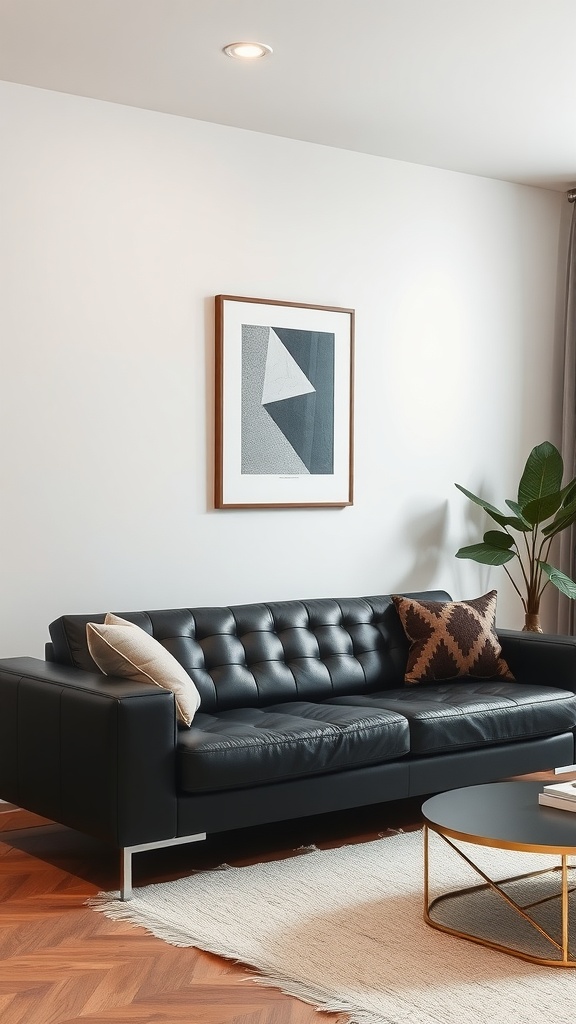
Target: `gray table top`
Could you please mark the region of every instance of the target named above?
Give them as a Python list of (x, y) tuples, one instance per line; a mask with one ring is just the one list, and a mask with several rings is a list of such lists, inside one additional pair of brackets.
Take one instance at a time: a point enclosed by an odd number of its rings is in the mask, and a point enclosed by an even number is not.
[(502, 782), (475, 786), (449, 791), (430, 798), (423, 804), (422, 811), (425, 820), (435, 831), (479, 845), (544, 853), (576, 854), (576, 812), (538, 805), (538, 793), (543, 791), (544, 782)]

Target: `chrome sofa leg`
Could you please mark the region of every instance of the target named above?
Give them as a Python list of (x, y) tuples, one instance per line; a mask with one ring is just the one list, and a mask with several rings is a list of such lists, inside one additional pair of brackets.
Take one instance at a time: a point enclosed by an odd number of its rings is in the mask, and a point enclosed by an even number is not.
[(121, 848), (120, 881), (120, 901), (129, 901), (133, 896), (132, 873), (132, 857), (134, 853), (192, 843), (206, 839), (206, 832), (192, 835)]
[(121, 849), (120, 895), (121, 901), (127, 901), (131, 899), (133, 894), (132, 881), (132, 856), (133, 848), (127, 847)]

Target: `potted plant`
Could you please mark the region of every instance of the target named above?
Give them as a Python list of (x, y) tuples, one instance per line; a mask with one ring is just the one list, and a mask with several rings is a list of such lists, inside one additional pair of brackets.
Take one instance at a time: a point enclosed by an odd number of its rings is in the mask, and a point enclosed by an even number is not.
[[(519, 483), (517, 500), (505, 499), (509, 512), (503, 512), (483, 499), (475, 495), (459, 484), (454, 485), (473, 502), (483, 508), (501, 529), (486, 531), (481, 542), (460, 548), (455, 557), (471, 559), (483, 564), (503, 566), (522, 602), (525, 613), (525, 630), (542, 632), (540, 621), (540, 603), (543, 592), (550, 582), (569, 598), (576, 599), (576, 583), (548, 562), (549, 551), (555, 536), (576, 522), (576, 477), (562, 487), (564, 467), (561, 455), (552, 443), (546, 441), (531, 449)], [(516, 558), (518, 582), (506, 565)]]

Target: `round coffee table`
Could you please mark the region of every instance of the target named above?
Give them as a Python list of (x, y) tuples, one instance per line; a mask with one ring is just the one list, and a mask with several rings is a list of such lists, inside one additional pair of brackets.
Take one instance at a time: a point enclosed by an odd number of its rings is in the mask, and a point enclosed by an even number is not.
[[(537, 796), (543, 789), (542, 782), (504, 782), (463, 788), (446, 792), (427, 800), (422, 807), (424, 819), (424, 919), (431, 926), (525, 960), (551, 966), (576, 967), (576, 959), (569, 949), (569, 896), (573, 890), (569, 888), (568, 876), (571, 869), (568, 858), (576, 855), (576, 813), (539, 805)], [(544, 950), (530, 951), (519, 937), (518, 948), (496, 938), (474, 934), (466, 925), (457, 927), (449, 921), (450, 915), (466, 919), (468, 901), (471, 916), (476, 917), (483, 900), (497, 894), (523, 923), (518, 930), (533, 935), (536, 943), (550, 951), (549, 957)], [(494, 881), (471, 858), (468, 851), (461, 851), (453, 840), (484, 847), (557, 856), (559, 861), (556, 867), (533, 871)], [(430, 901), (430, 831), (442, 838), (483, 880), (481, 884), (447, 892)], [(559, 902), (557, 938), (532, 915), (535, 909), (558, 907)], [(521, 901), (514, 895), (514, 887), (524, 890)], [(530, 894), (531, 884), (548, 887)], [(551, 877), (558, 880), (551, 891), (550, 886)]]

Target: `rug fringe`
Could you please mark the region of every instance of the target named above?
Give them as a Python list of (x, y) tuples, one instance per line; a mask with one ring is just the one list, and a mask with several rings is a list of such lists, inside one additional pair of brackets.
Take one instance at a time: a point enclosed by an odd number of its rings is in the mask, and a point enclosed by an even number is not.
[(102, 913), (111, 920), (132, 925), (134, 927), (141, 927), (150, 933), (172, 945), (184, 948), (190, 948), (190, 938), (175, 926), (155, 921), (153, 925), (137, 919), (136, 912), (132, 909), (131, 901), (121, 901), (119, 892), (102, 892), (88, 899), (84, 904), (90, 908)]
[(248, 974), (244, 980), (251, 982), (263, 987), (270, 987), (278, 989), (284, 993), (312, 1005), (320, 1012), (335, 1013), (345, 1015), (345, 1024), (398, 1024), (392, 1018), (368, 1011), (359, 1009), (357, 1005), (349, 1004), (342, 1000), (333, 1000), (325, 990), (318, 987), (295, 982), (280, 975), (268, 974), (265, 976), (260, 974), (254, 975)]
[(85, 904), (112, 920), (143, 928), (157, 937), (175, 946), (190, 948), (191, 944), (198, 948), (223, 957), (245, 968), (245, 974), (242, 980), (262, 986), (274, 988), (314, 1006), (319, 1011), (334, 1013), (343, 1015), (341, 1024), (397, 1024), (391, 1018), (359, 1009), (357, 1005), (349, 1004), (341, 1000), (334, 1000), (327, 991), (322, 988), (297, 982), (280, 974), (271, 973), (268, 964), (254, 962), (252, 966), (257, 971), (267, 971), (266, 975), (254, 973), (239, 959), (232, 949), (227, 949), (225, 943), (213, 944), (202, 942), (195, 943), (189, 932), (186, 934), (174, 927), (157, 919), (152, 922), (145, 922), (136, 919), (136, 912), (133, 908), (132, 901), (124, 902), (119, 899), (119, 892), (102, 892), (88, 899)]

